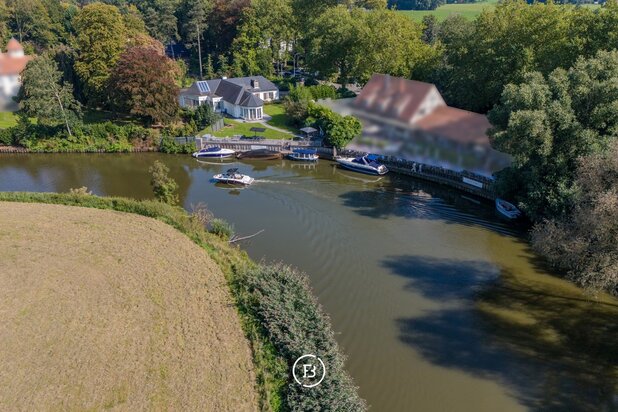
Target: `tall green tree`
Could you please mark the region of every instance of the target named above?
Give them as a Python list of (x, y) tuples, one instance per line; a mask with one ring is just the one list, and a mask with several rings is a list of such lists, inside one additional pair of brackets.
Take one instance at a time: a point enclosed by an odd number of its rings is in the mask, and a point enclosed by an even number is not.
[(54, 35), (52, 31), (52, 23), (44, 3), (40, 0), (8, 0), (6, 4), (8, 8), (9, 16), (8, 22), (11, 30), (17, 37), (20, 42), (31, 41), (42, 47), (46, 47), (54, 42)]
[(85, 95), (90, 103), (98, 103), (107, 101), (103, 92), (112, 69), (126, 45), (126, 32), (123, 19), (118, 9), (114, 6), (98, 3), (94, 3), (84, 7), (75, 19), (75, 28), (77, 32), (76, 42), (78, 53), (75, 68), (84, 86)]
[(558, 68), (546, 77), (537, 72), (527, 74), (523, 83), (507, 85), (499, 103), (488, 115), (493, 127), (490, 131), (490, 137), (494, 147), (513, 156), (512, 166), (498, 174), (499, 188), (503, 195), (514, 199), (532, 219), (538, 221), (546, 217), (562, 217), (572, 208), (575, 191), (574, 180), (579, 158), (602, 151), (609, 142), (618, 139), (618, 51), (608, 52), (599, 52), (596, 57), (589, 59), (580, 58), (568, 72)]
[(181, 22), (183, 38), (185, 45), (189, 48), (195, 48), (197, 51), (197, 57), (199, 68), (200, 78), (204, 78), (202, 54), (202, 42), (204, 33), (207, 29), (209, 15), (212, 9), (212, 4), (210, 0), (186, 0), (184, 7), (184, 17)]
[[(442, 24), (440, 38), (444, 52), (444, 63), (440, 86), (446, 99), (453, 105), (475, 111), (487, 111), (498, 101), (505, 84), (521, 82), (525, 73), (532, 71), (539, 71), (545, 75), (557, 67), (568, 68), (574, 61), (572, 55), (573, 38), (569, 35), (571, 15), (574, 9), (569, 6), (537, 3), (530, 5), (523, 1), (510, 0), (499, 4), (495, 9), (483, 12), (476, 20), (468, 25), (462, 24), (461, 19), (449, 19)], [(450, 28), (451, 23), (457, 27)]]
[(39, 124), (48, 125), (54, 125), (63, 124), (69, 136), (72, 136), (72, 126), (80, 120), (81, 114), (80, 106), (73, 96), (72, 84), (62, 81), (63, 74), (58, 68), (56, 63), (48, 54), (44, 54), (29, 62), (22, 74), (22, 85), (18, 97), (20, 110), (26, 117), (36, 118)]
[(350, 10), (345, 6), (330, 7), (316, 19), (308, 35), (310, 45), (307, 59), (310, 67), (326, 76), (337, 76), (344, 86), (350, 81), (352, 76), (357, 70), (363, 56), (362, 39), (365, 31), (363, 11), (356, 9)]

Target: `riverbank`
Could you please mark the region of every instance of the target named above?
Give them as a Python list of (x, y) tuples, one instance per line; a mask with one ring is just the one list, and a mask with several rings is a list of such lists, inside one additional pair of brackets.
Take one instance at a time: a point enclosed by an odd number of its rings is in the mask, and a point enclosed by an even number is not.
[(33, 410), (66, 409), (97, 410), (110, 408), (167, 410), (196, 410), (208, 405), (214, 410), (256, 411), (258, 407), (254, 368), (249, 343), (244, 334), (222, 271), (202, 249), (168, 225), (146, 217), (112, 211), (57, 205), (0, 202), (0, 216), (11, 216), (0, 220), (0, 308), (4, 319), (0, 326), (2, 371), (0, 375), (0, 409), (9, 410), (16, 407)]
[[(364, 410), (364, 403), (358, 396), (351, 380), (343, 368), (343, 358), (339, 351), (328, 319), (315, 300), (304, 277), (284, 266), (268, 267), (251, 262), (245, 253), (205, 230), (202, 222), (197, 216), (188, 214), (182, 209), (151, 201), (138, 201), (122, 198), (109, 198), (80, 194), (24, 193), (5, 193), (0, 193), (0, 201), (57, 204), (112, 210), (136, 214), (159, 220), (172, 226), (205, 250), (223, 272), (233, 297), (246, 336), (250, 341), (260, 401), (260, 409), (268, 411), (292, 410), (303, 402), (324, 410), (334, 404), (345, 406), (352, 410)], [(329, 373), (322, 385), (309, 393), (290, 380), (290, 367), (296, 358), (306, 353), (317, 353), (325, 359)], [(282, 295), (276, 300), (264, 299), (264, 289), (278, 290)], [(289, 299), (303, 304), (279, 305)], [(281, 330), (290, 332), (281, 335)]]

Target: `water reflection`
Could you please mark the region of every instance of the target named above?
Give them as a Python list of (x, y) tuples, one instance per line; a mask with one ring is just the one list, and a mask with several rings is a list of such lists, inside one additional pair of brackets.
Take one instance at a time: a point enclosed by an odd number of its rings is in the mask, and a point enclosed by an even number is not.
[(458, 369), (472, 375), (497, 381), (508, 388), (518, 400), (532, 410), (547, 411), (612, 411), (618, 408), (616, 393), (618, 366), (618, 305), (612, 302), (588, 300), (576, 288), (563, 285), (548, 276), (531, 277), (519, 276), (507, 268), (501, 268), (488, 262), (436, 259), (418, 256), (392, 256), (382, 262), (394, 274), (404, 277), (408, 281), (406, 289), (421, 293), (430, 298), (448, 302), (458, 302), (454, 306), (432, 311), (419, 317), (396, 319), (401, 341), (412, 347), (433, 363), (445, 367)]

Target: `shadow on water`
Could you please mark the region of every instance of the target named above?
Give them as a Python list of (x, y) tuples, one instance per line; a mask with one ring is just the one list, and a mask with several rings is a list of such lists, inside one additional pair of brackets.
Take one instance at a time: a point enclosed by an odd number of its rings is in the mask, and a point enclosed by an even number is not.
[(411, 178), (396, 176), (374, 187), (363, 190), (349, 191), (340, 195), (344, 205), (353, 209), (361, 216), (379, 219), (385, 219), (394, 216), (415, 219), (441, 220), (447, 223), (454, 223), (469, 226), (479, 226), (505, 235), (521, 237), (527, 228), (514, 225), (510, 222), (504, 221), (498, 216), (491, 202), (484, 200), (435, 184)]
[(618, 306), (614, 300), (606, 299), (599, 301), (590, 300), (572, 285), (544, 275), (516, 276), (512, 271), (480, 261), (467, 261), (436, 259), (417, 256), (396, 256), (386, 258), (383, 263), (391, 272), (408, 280), (406, 288), (420, 293), (427, 298), (446, 303), (445, 308), (429, 312), (419, 317), (396, 319), (400, 340), (412, 347), (432, 363), (445, 367), (457, 369), (474, 376), (496, 381), (508, 388), (514, 397), (531, 410), (546, 411), (618, 411)]

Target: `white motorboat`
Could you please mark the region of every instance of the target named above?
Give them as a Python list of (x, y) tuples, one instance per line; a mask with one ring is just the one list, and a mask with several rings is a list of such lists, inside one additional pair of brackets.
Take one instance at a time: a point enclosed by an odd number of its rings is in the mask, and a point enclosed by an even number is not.
[(294, 149), (293, 152), (288, 155), (290, 159), (298, 161), (305, 161), (314, 162), (320, 159), (317, 154), (317, 150), (313, 149)]
[(246, 186), (252, 184), (255, 179), (249, 176), (238, 173), (238, 168), (233, 169), (229, 169), (226, 173), (218, 174), (213, 176), (213, 180), (218, 183), (232, 184), (239, 185), (244, 185)]
[(388, 173), (388, 169), (384, 165), (377, 162), (377, 157), (370, 155), (363, 156), (354, 158), (348, 158), (340, 157), (335, 160), (343, 167), (355, 171), (362, 173), (374, 175), (383, 175)]
[(510, 203), (502, 199), (498, 198), (495, 201), (496, 208), (499, 213), (505, 217), (509, 219), (515, 219), (521, 216), (521, 211), (517, 207)]
[(214, 147), (206, 148), (192, 154), (193, 157), (198, 158), (223, 158), (232, 157), (236, 154), (234, 150), (222, 148), (216, 146)]

